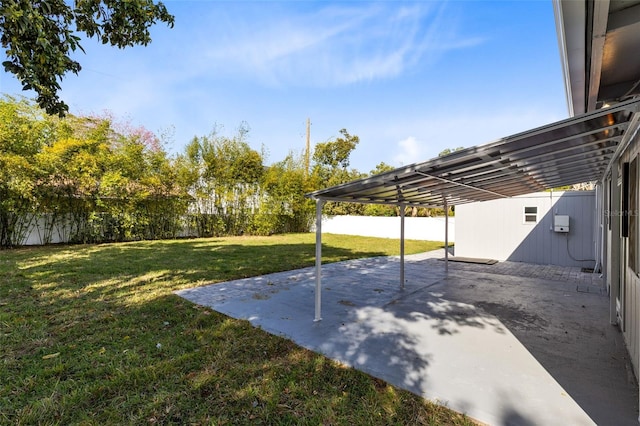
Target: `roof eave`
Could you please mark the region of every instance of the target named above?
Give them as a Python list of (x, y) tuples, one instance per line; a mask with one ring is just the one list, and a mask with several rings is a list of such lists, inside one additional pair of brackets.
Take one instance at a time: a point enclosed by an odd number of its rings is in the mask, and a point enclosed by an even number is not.
[(553, 0), (553, 5), (561, 64), (563, 73), (565, 92), (569, 114), (571, 116), (579, 115), (586, 112), (587, 99), (586, 86), (586, 44), (585, 40), (586, 26), (586, 8), (584, 0), (565, 1), (561, 0)]

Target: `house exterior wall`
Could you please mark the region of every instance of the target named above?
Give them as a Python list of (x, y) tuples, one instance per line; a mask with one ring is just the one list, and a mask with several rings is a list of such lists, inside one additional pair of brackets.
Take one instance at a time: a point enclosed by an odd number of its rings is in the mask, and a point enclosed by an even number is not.
[[(595, 221), (595, 191), (564, 191), (562, 192), (544, 192), (509, 198), (456, 206), (456, 239), (455, 252), (456, 256), (483, 258), (565, 266), (594, 267), (596, 262), (595, 255), (594, 225)], [(570, 233), (553, 232), (554, 218), (556, 214), (570, 216)], [(536, 207), (538, 220), (534, 223), (524, 221), (525, 207)]]
[[(633, 270), (630, 261), (630, 244), (634, 241), (628, 237), (621, 236), (617, 238), (608, 231), (609, 244), (620, 244), (620, 256), (618, 261), (608, 256), (609, 268), (619, 268), (620, 273), (619, 294), (615, 305), (617, 310), (618, 322), (623, 334), (636, 376), (637, 378), (640, 366), (640, 311), (639, 307), (640, 301), (640, 279), (637, 272)], [(640, 139), (637, 135), (623, 153), (617, 165), (622, 176), (623, 163), (630, 163), (635, 159), (640, 163)], [(637, 175), (634, 183), (630, 181), (629, 192), (635, 192), (636, 197), (640, 197), (640, 184)], [(609, 215), (618, 214), (623, 211), (621, 206), (612, 206), (604, 212)], [(635, 228), (635, 241), (636, 247), (640, 248), (640, 227)], [(624, 196), (622, 185), (614, 183), (611, 190), (621, 191), (621, 200)], [(631, 206), (628, 215), (638, 215), (637, 208)], [(618, 284), (610, 280), (611, 274), (607, 273), (608, 286)], [(624, 213), (619, 220), (625, 221)], [(640, 270), (637, 266), (635, 270)], [(633, 231), (630, 227), (629, 232)]]

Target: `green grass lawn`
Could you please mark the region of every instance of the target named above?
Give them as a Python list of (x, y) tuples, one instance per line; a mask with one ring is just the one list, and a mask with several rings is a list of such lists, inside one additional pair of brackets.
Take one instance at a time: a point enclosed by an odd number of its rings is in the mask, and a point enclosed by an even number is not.
[[(190, 303), (173, 294), (173, 290), (314, 265), (314, 233), (277, 236), (140, 242), (106, 245), (42, 247), (0, 251), (0, 424), (312, 424), (472, 424), (468, 419), (358, 371), (344, 367), (320, 355), (298, 347), (290, 341), (252, 327), (248, 322), (234, 319)], [(328, 262), (399, 253), (398, 240), (330, 235), (323, 235), (323, 262)], [(406, 241), (407, 254), (440, 248), (442, 243)]]

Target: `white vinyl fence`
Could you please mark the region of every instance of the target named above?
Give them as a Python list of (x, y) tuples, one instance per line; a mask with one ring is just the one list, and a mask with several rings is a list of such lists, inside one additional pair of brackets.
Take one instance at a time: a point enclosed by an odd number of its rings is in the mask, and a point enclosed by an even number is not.
[[(323, 233), (367, 236), (400, 239), (400, 217), (349, 216), (325, 216), (323, 220), (322, 229)], [(445, 241), (445, 217), (405, 217), (405, 238), (417, 240)], [(36, 223), (32, 222), (25, 236), (23, 245), (38, 245), (46, 242), (53, 243), (68, 242), (68, 230), (56, 225), (47, 239), (44, 234), (45, 224), (42, 218)], [(455, 218), (449, 217), (449, 242), (455, 242)], [(192, 235), (186, 228), (181, 236)]]
[[(367, 236), (400, 239), (400, 217), (354, 216), (344, 216), (329, 216), (323, 217), (322, 228), (322, 232), (336, 234)], [(416, 240), (445, 241), (445, 217), (405, 217), (405, 238)], [(455, 218), (450, 216), (449, 221), (448, 238), (449, 242), (455, 242)]]

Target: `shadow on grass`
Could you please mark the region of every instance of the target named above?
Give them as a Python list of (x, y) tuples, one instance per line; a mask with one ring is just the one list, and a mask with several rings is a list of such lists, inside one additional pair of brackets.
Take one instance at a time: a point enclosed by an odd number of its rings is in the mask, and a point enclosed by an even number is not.
[(38, 423), (43, 422), (113, 424), (131, 423), (256, 424), (320, 424), (325, 423), (386, 424), (394, 419), (401, 424), (418, 416), (448, 419), (445, 409), (427, 409), (419, 398), (396, 391), (385, 383), (353, 370), (342, 367), (287, 340), (267, 334), (244, 321), (238, 321), (189, 303), (173, 295), (163, 295), (148, 303), (128, 308), (126, 312), (94, 312), (93, 317), (78, 321), (75, 317), (80, 311), (70, 311), (68, 319), (47, 325), (48, 340), (8, 360), (2, 400), (4, 420), (10, 423)]
[[(0, 423), (164, 423), (271, 424), (275, 421), (286, 424), (355, 423), (386, 424), (391, 418), (400, 424), (417, 417), (450, 419), (457, 416), (439, 408), (426, 407), (421, 399), (395, 390), (388, 385), (359, 372), (342, 367), (287, 340), (267, 334), (244, 321), (235, 320), (190, 303), (170, 293), (175, 289), (309, 266), (314, 262), (314, 244), (249, 241), (245, 244), (230, 244), (221, 240), (194, 240), (20, 250), (0, 256), (0, 269), (7, 281), (0, 288), (0, 353), (4, 363), (0, 373)], [(381, 251), (359, 251), (325, 244), (323, 256), (329, 261), (386, 254)]]
[[(315, 261), (315, 244), (261, 243), (250, 239), (247, 244), (230, 244), (217, 240), (199, 240), (133, 243), (87, 247), (67, 248), (58, 256), (50, 256), (50, 250), (46, 250), (23, 263), (19, 269), (24, 276), (34, 278), (35, 288), (47, 289), (49, 296), (58, 299), (76, 299), (80, 297), (105, 302), (112, 302), (119, 298), (125, 304), (145, 302), (160, 294), (186, 287), (190, 287), (296, 269), (313, 265)], [(330, 262), (363, 257), (384, 256), (385, 252), (371, 251), (356, 251), (326, 244), (323, 248), (323, 261)]]

